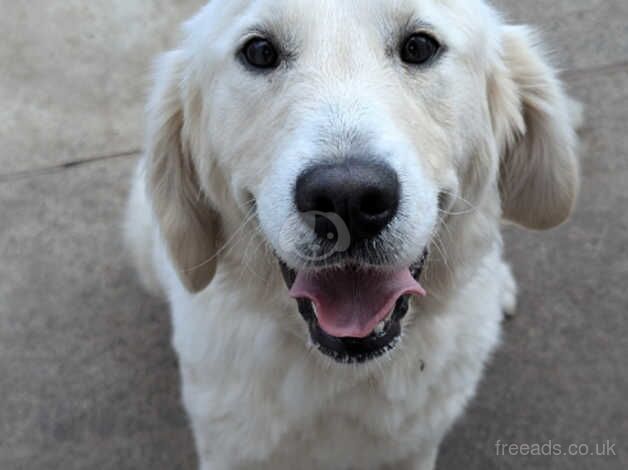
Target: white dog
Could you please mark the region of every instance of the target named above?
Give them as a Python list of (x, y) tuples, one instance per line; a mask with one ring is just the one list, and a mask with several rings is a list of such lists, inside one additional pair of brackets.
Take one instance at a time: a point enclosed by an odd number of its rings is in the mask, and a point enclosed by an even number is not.
[(148, 114), (147, 149), (134, 180), (127, 218), (127, 239), (145, 284), (166, 294), (172, 307), (175, 347), (180, 359), (183, 394), (203, 470), (242, 469), (433, 469), (440, 441), (473, 395), (485, 364), (498, 341), (503, 312), (513, 312), (516, 286), (502, 255), (501, 221), (507, 220), (532, 229), (547, 229), (564, 222), (571, 212), (578, 188), (574, 108), (527, 28), (509, 26), (482, 0), (213, 0), (186, 25), (184, 41), (160, 61)]

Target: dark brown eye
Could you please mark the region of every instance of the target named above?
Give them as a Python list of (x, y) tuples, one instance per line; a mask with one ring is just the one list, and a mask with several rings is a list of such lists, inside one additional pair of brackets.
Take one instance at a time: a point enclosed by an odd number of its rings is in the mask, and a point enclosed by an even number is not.
[(410, 64), (421, 65), (427, 63), (437, 55), (441, 47), (437, 40), (425, 33), (418, 33), (412, 35), (406, 39), (402, 46), (401, 53), (401, 57), (403, 61)]
[(279, 55), (273, 44), (268, 40), (261, 38), (253, 38), (244, 46), (242, 53), (247, 63), (256, 68), (263, 69), (269, 69), (276, 68), (279, 64)]

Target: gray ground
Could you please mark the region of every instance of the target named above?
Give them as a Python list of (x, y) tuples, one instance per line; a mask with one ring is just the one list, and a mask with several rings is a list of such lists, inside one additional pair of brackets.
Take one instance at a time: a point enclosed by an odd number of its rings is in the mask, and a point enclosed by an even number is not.
[[(97, 2), (74, 0), (39, 0), (15, 2), (0, 0), (0, 409), (0, 469), (192, 469), (195, 463), (191, 438), (180, 406), (176, 362), (169, 345), (169, 324), (165, 305), (143, 294), (122, 251), (118, 227), (128, 179), (141, 144), (142, 112), (148, 64), (153, 54), (173, 43), (177, 22), (195, 10), (200, 1), (124, 0)], [(579, 210), (570, 224), (554, 232), (538, 235), (514, 230), (508, 233), (508, 253), (521, 284), (519, 316), (506, 326), (504, 344), (495, 357), (476, 400), (443, 446), (440, 469), (628, 469), (628, 367), (628, 292), (628, 210), (628, 129), (628, 3), (624, 0), (500, 0), (512, 19), (538, 24), (555, 50), (571, 92), (588, 106), (582, 148), (584, 183)], [(616, 457), (529, 457), (496, 455), (495, 442), (514, 443), (615, 443)]]

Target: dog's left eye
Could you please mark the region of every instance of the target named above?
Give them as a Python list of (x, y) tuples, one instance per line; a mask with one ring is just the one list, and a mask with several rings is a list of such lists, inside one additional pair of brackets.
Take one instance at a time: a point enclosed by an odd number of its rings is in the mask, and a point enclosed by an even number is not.
[(416, 33), (408, 37), (403, 44), (400, 52), (402, 60), (407, 63), (417, 65), (422, 65), (427, 63), (437, 55), (441, 47), (440, 43), (431, 36), (426, 33)]
[(279, 64), (279, 55), (274, 45), (269, 40), (262, 38), (254, 38), (248, 41), (242, 50), (242, 55), (249, 65), (261, 69), (269, 69), (276, 68)]

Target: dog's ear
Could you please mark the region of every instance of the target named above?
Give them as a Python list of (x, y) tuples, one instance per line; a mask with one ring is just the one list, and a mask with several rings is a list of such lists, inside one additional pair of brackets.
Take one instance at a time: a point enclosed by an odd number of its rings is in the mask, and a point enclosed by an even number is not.
[(174, 51), (164, 56), (157, 67), (156, 82), (149, 103), (147, 115), (146, 172), (148, 191), (159, 226), (170, 256), (178, 271), (181, 281), (189, 292), (200, 292), (210, 283), (215, 273), (219, 222), (218, 216), (198, 184), (198, 178), (191, 152), (188, 126), (184, 122), (191, 117), (185, 115), (184, 101), (188, 99), (184, 87), (183, 72), (185, 63), (181, 52)]
[(579, 165), (576, 155), (577, 136), (574, 128), (580, 124), (581, 112), (578, 104), (568, 98), (555, 71), (540, 52), (531, 32), (527, 28), (519, 26), (505, 26), (502, 31), (501, 57), (490, 78), (488, 92), (493, 128), (497, 139), (500, 156), (500, 189), (504, 218), (531, 229), (548, 229), (563, 223), (572, 212), (579, 186)]

